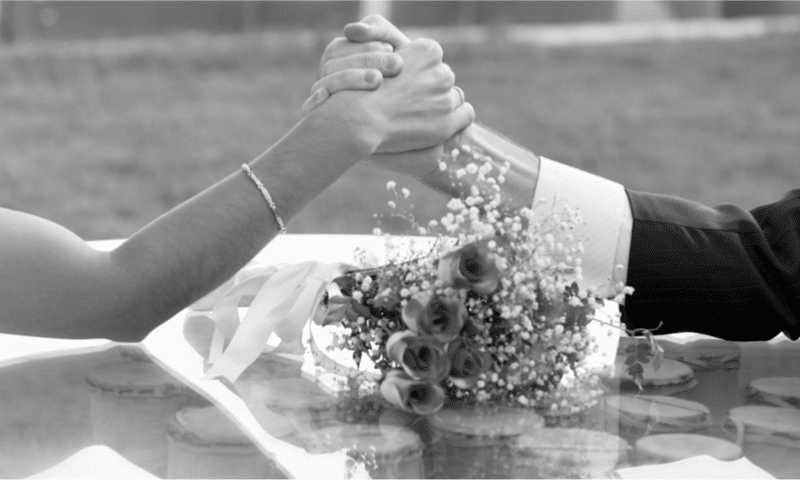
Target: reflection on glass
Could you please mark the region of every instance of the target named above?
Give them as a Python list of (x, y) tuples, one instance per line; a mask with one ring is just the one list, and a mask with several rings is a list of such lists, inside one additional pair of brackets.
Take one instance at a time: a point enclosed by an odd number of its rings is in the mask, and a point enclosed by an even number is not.
[[(330, 472), (332, 477), (370, 475), (377, 478), (512, 477), (597, 477), (636, 471), (644, 466), (704, 455), (724, 460), (737, 459), (779, 478), (795, 478), (800, 470), (800, 347), (782, 337), (770, 342), (735, 343), (691, 335), (671, 335), (661, 338), (668, 361), (660, 370), (646, 369), (643, 392), (629, 386), (622, 368), (603, 382), (604, 398), (600, 407), (575, 418), (545, 419), (545, 412), (451, 409), (426, 417), (399, 411), (379, 402), (353, 402), (334, 388), (329, 374), (316, 372), (311, 357), (305, 363), (264, 353), (232, 387), (270, 436), (309, 453), (300, 462), (311, 462), (331, 452), (343, 452), (341, 469)], [(140, 348), (110, 344), (72, 354), (56, 353), (6, 361), (0, 368), (0, 477), (23, 478), (49, 469), (90, 445), (105, 444), (128, 461), (156, 475), (169, 478), (250, 477), (278, 477), (286, 475), (270, 460), (272, 444), (255, 443), (229, 420), (230, 409), (211, 398), (199, 398), (194, 387), (172, 375)], [(214, 329), (187, 323), (186, 335), (199, 352), (209, 344)], [(703, 475), (696, 470), (685, 470), (682, 477)]]
[(95, 443), (109, 446), (134, 463), (157, 476), (163, 477), (167, 474), (166, 421), (188, 403), (187, 389), (184, 385), (148, 359), (135, 358), (102, 365), (86, 374), (86, 381), (90, 388), (90, 397), (93, 437)]
[(168, 427), (168, 461), (167, 478), (283, 478), (282, 474), (276, 467), (273, 462), (264, 456), (248, 437), (215, 406), (189, 407), (180, 410), (171, 418)]

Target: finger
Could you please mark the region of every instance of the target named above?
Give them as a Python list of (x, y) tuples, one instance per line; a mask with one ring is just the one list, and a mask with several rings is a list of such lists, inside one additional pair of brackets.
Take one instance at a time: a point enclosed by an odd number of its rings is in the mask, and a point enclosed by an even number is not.
[(328, 61), (337, 58), (363, 53), (374, 52), (393, 52), (394, 48), (390, 43), (379, 41), (371, 41), (360, 43), (354, 43), (343, 37), (338, 37), (327, 46), (322, 58)]
[(306, 115), (315, 108), (321, 104), (329, 98), (330, 94), (327, 89), (323, 87), (316, 90), (314, 92), (304, 103), (302, 107), (301, 112), (302, 116)]
[(344, 90), (373, 90), (379, 87), (383, 81), (383, 77), (380, 71), (376, 69), (352, 68), (336, 72), (322, 78), (315, 83), (312, 87), (312, 92), (316, 92), (321, 89), (325, 89), (329, 96)]
[(394, 53), (378, 52), (370, 52), (366, 53), (355, 54), (331, 60), (324, 64), (320, 76), (325, 77), (343, 70), (354, 69), (378, 69), (384, 77), (390, 77), (398, 75), (402, 69), (403, 59), (400, 55)]
[(376, 41), (361, 43), (353, 43), (343, 37), (338, 37), (328, 44), (321, 58), (318, 71), (320, 78), (322, 75), (322, 69), (325, 64), (331, 60), (352, 55), (373, 52), (383, 52), (388, 53), (393, 52), (394, 48), (389, 43)]
[(396, 49), (410, 42), (410, 39), (395, 26), (385, 18), (379, 15), (371, 15), (358, 22), (349, 24), (345, 26), (344, 31), (345, 37), (352, 42), (381, 41), (388, 42)]
[(471, 103), (465, 102), (450, 115), (450, 122), (451, 136), (456, 134), (471, 125), (475, 119), (475, 111)]
[(456, 110), (465, 103), (465, 95), (462, 89), (457, 86), (453, 86), (450, 91), (452, 110)]

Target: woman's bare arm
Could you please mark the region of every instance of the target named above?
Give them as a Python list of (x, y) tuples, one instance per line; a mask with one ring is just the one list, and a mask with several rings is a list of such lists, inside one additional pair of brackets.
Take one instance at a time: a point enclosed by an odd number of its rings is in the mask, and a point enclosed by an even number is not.
[[(238, 171), (149, 224), (112, 252), (99, 252), (68, 230), (42, 218), (0, 208), (0, 332), (69, 338), (108, 338), (119, 341), (140, 341), (151, 330), (230, 277), (265, 246), (279, 232), (274, 216), (256, 187), (243, 172)], [(422, 41), (400, 52), (404, 57), (404, 75), (386, 80), (377, 92), (340, 92), (307, 115), (284, 137), (249, 165), (274, 198), (280, 215), (286, 223), (356, 162), (376, 152), (428, 147), (441, 142), (467, 126), (475, 115), (469, 103), (455, 108), (461, 101), (452, 95), (452, 72), (441, 60), (441, 49), (432, 41)]]

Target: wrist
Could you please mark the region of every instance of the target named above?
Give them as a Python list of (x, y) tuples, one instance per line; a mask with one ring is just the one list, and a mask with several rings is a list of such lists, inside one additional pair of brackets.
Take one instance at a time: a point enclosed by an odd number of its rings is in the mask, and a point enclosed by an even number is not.
[[(533, 200), (538, 178), (540, 160), (538, 156), (500, 135), (478, 124), (473, 124), (446, 142), (444, 150), (448, 156), (447, 169), (443, 171), (438, 168), (420, 179), (424, 183), (430, 187), (454, 197), (463, 196), (471, 188), (471, 183), (454, 179), (454, 173), (460, 169), (465, 169), (473, 159), (471, 152), (479, 151), (488, 156), (496, 167), (507, 164), (508, 168), (502, 188), (503, 203), (507, 206), (516, 209), (529, 206)], [(449, 153), (455, 149), (460, 149), (461, 153), (453, 159)]]
[(380, 123), (371, 115), (364, 116), (362, 112), (369, 112), (368, 108), (359, 108), (364, 95), (357, 95), (353, 92), (339, 92), (325, 101), (326, 102), (313, 110), (302, 120), (307, 122), (310, 129), (315, 132), (320, 132), (334, 142), (349, 151), (353, 157), (354, 163), (367, 158), (376, 153), (383, 140), (380, 129), (375, 127)]

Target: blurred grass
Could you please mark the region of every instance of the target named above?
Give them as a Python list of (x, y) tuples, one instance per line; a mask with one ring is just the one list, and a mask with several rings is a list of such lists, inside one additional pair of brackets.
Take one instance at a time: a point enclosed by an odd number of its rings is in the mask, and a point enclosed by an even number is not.
[[(0, 206), (34, 213), (61, 223), (87, 239), (123, 237), (261, 153), (297, 121), (324, 46), (336, 33), (325, 34), (274, 34), (235, 36), (192, 34), (98, 42), (27, 45), (0, 47)], [(775, 199), (800, 183), (800, 35), (786, 35), (736, 41), (702, 41), (563, 48), (546, 48), (492, 42), (480, 46), (443, 43), (446, 61), (451, 65), (481, 121), (541, 154), (618, 181), (630, 188), (679, 195), (711, 204), (732, 202), (749, 208)], [(343, 177), (289, 226), (292, 232), (364, 233), (372, 230), (375, 205), (384, 205), (386, 173), (360, 165)], [(411, 182), (418, 216), (425, 219), (441, 215), (440, 197)]]

